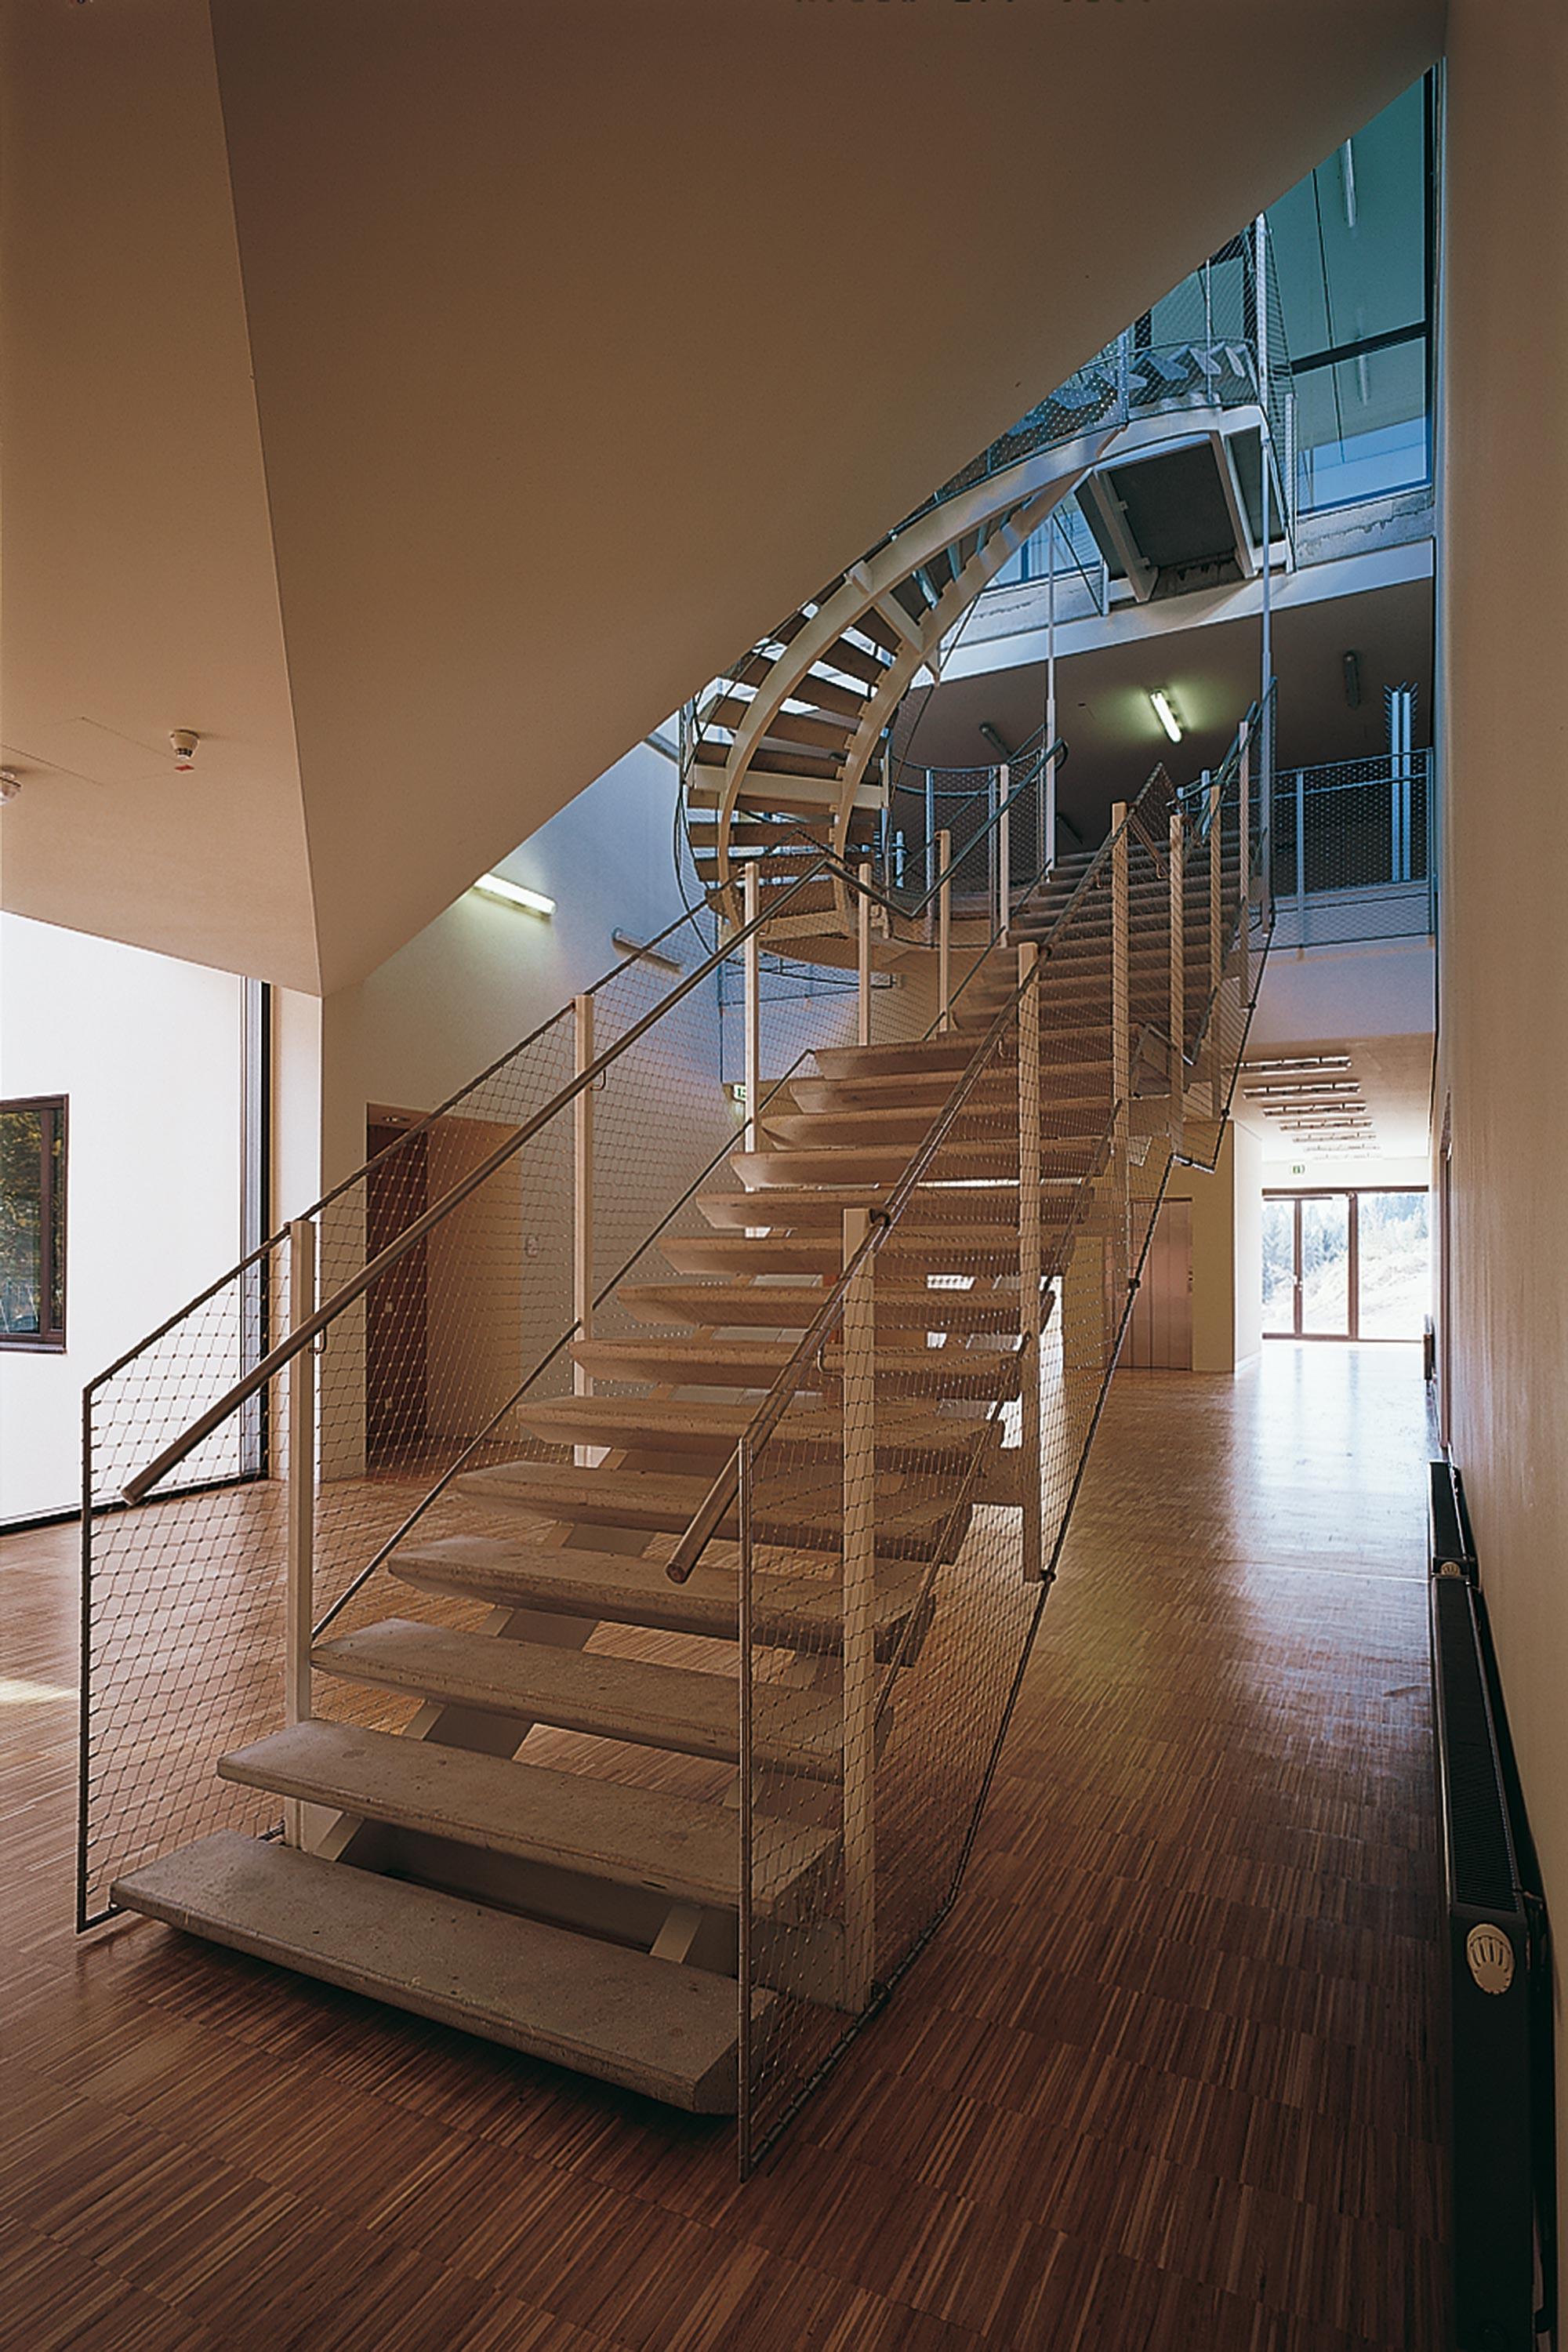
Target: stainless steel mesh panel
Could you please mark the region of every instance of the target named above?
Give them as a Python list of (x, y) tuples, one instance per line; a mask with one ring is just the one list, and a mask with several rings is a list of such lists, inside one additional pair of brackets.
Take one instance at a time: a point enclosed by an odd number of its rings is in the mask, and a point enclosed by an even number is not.
[[(284, 1720), (285, 1583), (293, 1412), (314, 1406), (304, 1528), (314, 1538), (310, 1619), (335, 1643), (389, 1617), (498, 1631), (486, 1562), (577, 1533), (640, 1562), (636, 1601), (584, 1633), (595, 1652), (731, 1678), (738, 1758), (536, 1725), (525, 1759), (664, 1792), (733, 1800), (739, 1864), (734, 1907), (702, 1929), (687, 1963), (736, 1975), (742, 2164), (751, 2166), (935, 1927), (954, 1890), (1057, 1558), (1173, 1156), (1213, 1161), (1267, 943), (1267, 725), (1255, 723), (1221, 771), (1182, 797), (1157, 772), (1096, 856), (1064, 866), (1007, 908), (989, 900), (954, 942), (952, 1000), (936, 1002), (936, 959), (890, 915), (872, 937), (879, 986), (774, 957), (762, 997), (757, 1100), (737, 1105), (722, 1083), (719, 970), (697, 986), (643, 959), (628, 962), (100, 1381), (89, 1396), (89, 1643), (82, 1911), (100, 1916), (118, 1873), (220, 1825), (265, 1831), (277, 1806), (218, 1778), (216, 1759)], [(325, 1340), (280, 1394), (227, 1392), (311, 1303), (288, 1291), (314, 1239)], [(392, 1729), (435, 1703), (369, 1675), (315, 1674), (315, 1713)], [(647, 1594), (651, 1565), (679, 1583), (698, 1561), (731, 1578), (734, 1618), (674, 1633)], [(883, 1057), (872, 1070), (845, 1053), (865, 1019)], [(226, 1399), (209, 1433), (175, 1461), (180, 1433)], [(146, 1502), (116, 1504), (168, 1454)], [(608, 1051), (604, 1085), (563, 1090)]]

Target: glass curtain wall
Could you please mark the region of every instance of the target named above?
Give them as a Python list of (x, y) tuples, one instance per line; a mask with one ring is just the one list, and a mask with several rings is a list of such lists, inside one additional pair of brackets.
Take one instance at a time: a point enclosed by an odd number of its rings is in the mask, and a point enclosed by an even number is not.
[(1266, 1338), (1420, 1340), (1429, 1307), (1428, 1195), (1423, 1189), (1363, 1188), (1266, 1195), (1263, 1205), (1263, 1324)]

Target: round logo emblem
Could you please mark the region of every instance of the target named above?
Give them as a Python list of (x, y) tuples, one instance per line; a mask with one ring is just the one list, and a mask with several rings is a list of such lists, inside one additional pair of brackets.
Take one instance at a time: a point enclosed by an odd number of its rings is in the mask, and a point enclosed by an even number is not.
[(1510, 1941), (1503, 1931), (1491, 1924), (1479, 1924), (1471, 1928), (1467, 1937), (1466, 1953), (1473, 1979), (1481, 1990), (1493, 1995), (1507, 1992), (1514, 1976), (1514, 1955)]

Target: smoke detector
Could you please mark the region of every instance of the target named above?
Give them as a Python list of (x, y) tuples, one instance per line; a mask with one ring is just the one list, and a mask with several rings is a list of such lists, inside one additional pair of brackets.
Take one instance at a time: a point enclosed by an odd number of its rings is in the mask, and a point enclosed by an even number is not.
[(184, 729), (171, 730), (169, 739), (174, 756), (174, 764), (177, 772), (188, 772), (193, 768), (199, 737), (196, 731)]

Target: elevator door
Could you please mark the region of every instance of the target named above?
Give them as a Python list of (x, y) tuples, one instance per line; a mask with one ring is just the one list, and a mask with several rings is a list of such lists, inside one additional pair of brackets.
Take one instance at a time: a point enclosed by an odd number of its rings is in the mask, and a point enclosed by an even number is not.
[(1162, 1208), (1150, 1244), (1121, 1359), (1126, 1368), (1137, 1370), (1192, 1370), (1192, 1204), (1187, 1201), (1167, 1200)]

